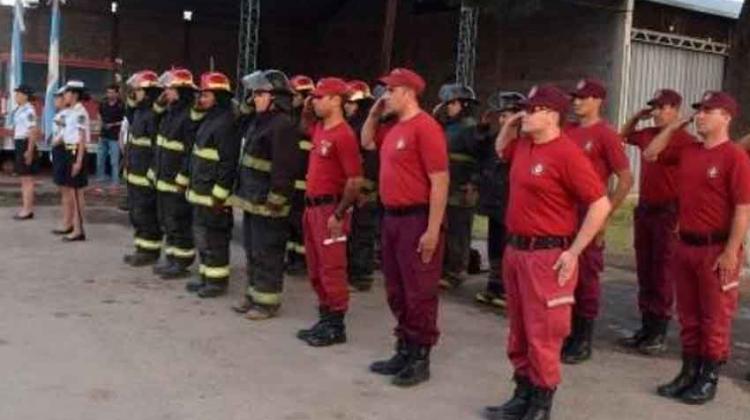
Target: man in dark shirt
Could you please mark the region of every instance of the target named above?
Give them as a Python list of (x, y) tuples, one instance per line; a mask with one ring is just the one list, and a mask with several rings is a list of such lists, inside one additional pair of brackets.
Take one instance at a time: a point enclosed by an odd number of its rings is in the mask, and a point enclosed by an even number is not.
[(119, 186), (119, 170), (120, 150), (118, 141), (120, 129), (124, 115), (124, 106), (119, 96), (119, 87), (114, 84), (107, 87), (105, 99), (99, 104), (99, 111), (101, 118), (101, 128), (97, 154), (97, 180), (103, 183), (106, 179), (106, 161), (109, 155), (111, 170), (111, 176), (110, 180), (113, 187)]

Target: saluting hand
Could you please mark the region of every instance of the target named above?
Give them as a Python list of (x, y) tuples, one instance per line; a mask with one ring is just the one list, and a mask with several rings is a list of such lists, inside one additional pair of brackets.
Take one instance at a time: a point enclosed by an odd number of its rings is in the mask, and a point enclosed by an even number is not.
[(384, 112), (385, 104), (383, 96), (374, 103), (370, 110), (369, 115), (371, 117), (375, 119), (380, 119), (382, 116)]
[(736, 271), (738, 266), (738, 256), (736, 252), (727, 252), (725, 249), (719, 256), (714, 264), (713, 269), (714, 271), (718, 271), (719, 277), (722, 285), (726, 285), (732, 281), (733, 275)]
[(428, 230), (420, 237), (419, 241), (417, 251), (420, 254), (422, 263), (427, 264), (431, 262), (437, 247), (439, 239), (439, 232), (432, 232)]
[(553, 266), (553, 269), (558, 272), (558, 283), (562, 288), (571, 279), (577, 268), (578, 261), (578, 257), (568, 250), (562, 252)]
[(639, 111), (636, 115), (637, 120), (646, 120), (651, 118), (652, 108), (648, 107), (649, 108), (644, 108)]

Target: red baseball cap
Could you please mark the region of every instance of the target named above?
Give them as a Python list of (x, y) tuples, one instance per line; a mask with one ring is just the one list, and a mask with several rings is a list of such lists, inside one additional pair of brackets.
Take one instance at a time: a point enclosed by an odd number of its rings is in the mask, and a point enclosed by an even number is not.
[(398, 86), (407, 87), (413, 89), (418, 95), (422, 93), (426, 87), (426, 83), (420, 75), (410, 69), (402, 68), (395, 68), (387, 75), (379, 79), (384, 84), (389, 87), (400, 87)]
[(527, 110), (538, 106), (545, 107), (557, 112), (562, 115), (567, 113), (570, 102), (570, 97), (561, 89), (553, 85), (541, 85), (532, 87), (529, 92), (526, 100), (520, 102), (520, 105)]
[(706, 91), (704, 94), (700, 102), (695, 103), (691, 106), (695, 109), (723, 109), (729, 113), (733, 117), (739, 113), (739, 107), (735, 99), (729, 93), (718, 91)]
[(607, 90), (602, 81), (595, 79), (588, 78), (586, 79), (581, 79), (577, 84), (575, 90), (571, 91), (570, 95), (575, 98), (589, 98), (606, 99), (607, 94)]
[(343, 96), (347, 95), (350, 89), (347, 83), (343, 79), (332, 77), (320, 79), (311, 93), (311, 95), (315, 97), (334, 96)]
[(681, 95), (677, 92), (673, 90), (669, 89), (661, 89), (656, 91), (652, 99), (647, 102), (647, 105), (656, 107), (660, 107), (668, 105), (675, 107), (680, 107), (683, 99)]

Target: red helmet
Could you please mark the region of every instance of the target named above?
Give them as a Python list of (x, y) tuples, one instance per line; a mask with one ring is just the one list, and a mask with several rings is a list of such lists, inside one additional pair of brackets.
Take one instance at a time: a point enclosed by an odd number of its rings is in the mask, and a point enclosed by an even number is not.
[(163, 73), (159, 79), (159, 84), (165, 88), (183, 88), (183, 87), (197, 90), (197, 86), (195, 85), (193, 75), (189, 70), (180, 68), (174, 68)]
[(229, 78), (225, 75), (219, 72), (208, 72), (201, 75), (200, 89), (202, 91), (222, 91), (226, 92), (231, 93), (231, 84)]
[(350, 92), (348, 96), (348, 101), (359, 101), (365, 99), (373, 99), (370, 88), (367, 83), (359, 80), (353, 80), (348, 82), (349, 90)]
[(133, 89), (143, 89), (155, 87), (159, 87), (158, 81), (159, 79), (158, 75), (154, 71), (148, 70), (144, 70), (137, 72), (130, 77), (127, 82), (127, 85)]
[(297, 92), (306, 92), (314, 90), (315, 86), (314, 82), (310, 77), (303, 75), (295, 75), (290, 81), (293, 90)]

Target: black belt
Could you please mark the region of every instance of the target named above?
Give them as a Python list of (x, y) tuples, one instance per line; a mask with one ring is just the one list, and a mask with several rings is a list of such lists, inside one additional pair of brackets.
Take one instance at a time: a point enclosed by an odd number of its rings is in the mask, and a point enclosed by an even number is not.
[(637, 211), (648, 214), (652, 214), (665, 212), (669, 211), (672, 212), (676, 211), (677, 207), (676, 202), (668, 202), (664, 203), (655, 204), (645, 203), (639, 203), (637, 207)]
[(524, 236), (510, 234), (506, 243), (514, 248), (520, 250), (537, 250), (563, 248), (567, 248), (572, 242), (572, 237), (554, 236)]
[(429, 205), (414, 205), (416, 206), (392, 207), (385, 207), (384, 211), (386, 215), (399, 217), (420, 214), (429, 214)]
[(715, 232), (708, 234), (701, 234), (689, 232), (684, 232), (680, 231), (678, 235), (681, 241), (687, 245), (696, 246), (707, 246), (717, 244), (723, 244), (729, 239), (729, 234), (725, 232)]
[(314, 207), (331, 204), (334, 204), (340, 201), (340, 197), (332, 195), (323, 195), (319, 196), (312, 197), (306, 196), (305, 199), (305, 205), (308, 207)]

